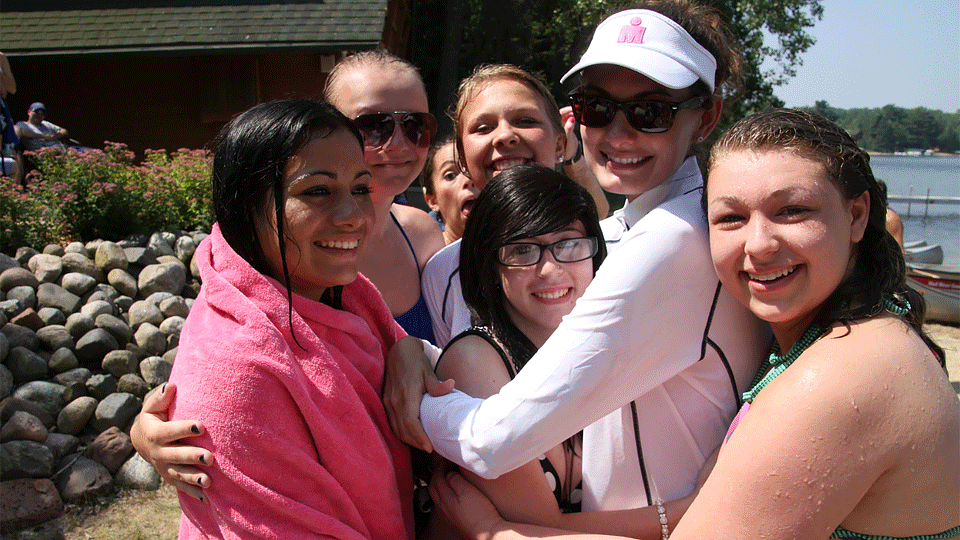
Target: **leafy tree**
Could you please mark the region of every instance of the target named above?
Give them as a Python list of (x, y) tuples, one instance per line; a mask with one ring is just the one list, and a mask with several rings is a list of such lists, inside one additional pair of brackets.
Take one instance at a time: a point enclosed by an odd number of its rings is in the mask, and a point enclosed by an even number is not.
[[(476, 65), (484, 63), (511, 63), (521, 66), (544, 80), (561, 101), (564, 93), (558, 81), (585, 49), (596, 26), (606, 15), (629, 5), (620, 0), (420, 0), (414, 4), (411, 60), (422, 69), (435, 112), (446, 112), (458, 81), (469, 74)], [(819, 0), (703, 0), (719, 12), (743, 47), (745, 86), (742, 98), (729, 106), (721, 127), (742, 116), (772, 106), (782, 106), (783, 102), (773, 95), (773, 89), (794, 75), (802, 54), (815, 42), (806, 30), (822, 17), (823, 9)], [(762, 64), (765, 59), (773, 59), (774, 68), (765, 68)], [(449, 122), (441, 118), (441, 124), (449, 130)]]
[(804, 109), (821, 114), (835, 121), (841, 126), (864, 148), (871, 151), (892, 152), (910, 149), (936, 149), (942, 152), (951, 153), (960, 151), (960, 111), (952, 113), (920, 107), (908, 110), (891, 104), (881, 108), (866, 108), (842, 109), (834, 108), (824, 101), (819, 101), (813, 106)]

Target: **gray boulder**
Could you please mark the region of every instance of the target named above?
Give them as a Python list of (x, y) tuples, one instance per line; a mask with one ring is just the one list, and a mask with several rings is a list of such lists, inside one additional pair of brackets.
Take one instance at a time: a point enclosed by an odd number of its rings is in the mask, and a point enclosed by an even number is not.
[(116, 392), (101, 400), (97, 406), (91, 423), (97, 431), (102, 432), (112, 427), (116, 427), (121, 430), (125, 430), (139, 412), (142, 404), (140, 400), (134, 395), (127, 393)]
[(10, 396), (13, 390), (13, 383), (14, 381), (12, 373), (4, 364), (0, 364), (0, 401)]
[(64, 326), (60, 325), (48, 325), (39, 329), (36, 333), (40, 346), (49, 351), (55, 351), (62, 348), (72, 349), (74, 346), (74, 340), (68, 329)]
[(34, 331), (26, 327), (12, 323), (8, 323), (0, 329), (0, 333), (4, 334), (11, 349), (15, 347), (24, 347), (33, 351), (37, 350), (39, 346), (39, 341)]
[(53, 479), (62, 497), (65, 501), (71, 502), (104, 495), (109, 492), (112, 486), (112, 478), (110, 472), (103, 465), (82, 456), (72, 454), (64, 458), (62, 466), (58, 467), (61, 471)]
[(59, 255), (45, 254), (38, 254), (31, 258), (28, 263), (28, 267), (34, 274), (38, 281), (42, 283), (52, 283), (57, 281), (63, 272), (64, 268), (62, 263), (62, 259)]
[(118, 391), (132, 394), (142, 400), (150, 390), (150, 387), (146, 381), (138, 375), (133, 373), (122, 375), (117, 383)]
[(0, 290), (7, 291), (18, 286), (28, 286), (35, 289), (39, 286), (40, 282), (32, 272), (25, 268), (17, 266), (4, 270), (0, 275)]
[(162, 480), (159, 474), (153, 466), (147, 462), (138, 454), (134, 453), (121, 467), (114, 476), (114, 482), (118, 485), (124, 487), (145, 490), (155, 491), (161, 486)]
[(19, 300), (23, 308), (30, 308), (35, 309), (37, 306), (37, 297), (36, 288), (30, 286), (22, 285), (11, 288), (6, 294), (6, 300)]
[(35, 248), (24, 246), (17, 249), (15, 256), (15, 258), (21, 266), (25, 266), (33, 256), (39, 253)]
[(97, 327), (102, 328), (106, 330), (115, 337), (120, 347), (125, 346), (132, 338), (133, 332), (130, 326), (122, 319), (110, 314), (102, 314), (96, 317), (95, 323)]
[(142, 377), (152, 388), (168, 381), (172, 370), (172, 363), (158, 356), (151, 356), (140, 361), (140, 372)]
[(88, 302), (100, 300), (108, 302), (112, 304), (121, 294), (114, 287), (107, 283), (99, 283), (85, 296), (84, 300)]
[(95, 322), (93, 318), (87, 315), (80, 313), (72, 313), (67, 318), (65, 325), (75, 339), (79, 339), (88, 332), (95, 328)]
[(106, 281), (105, 274), (101, 269), (97, 267), (93, 261), (84, 255), (74, 253), (64, 254), (61, 260), (65, 272), (77, 272), (86, 274), (93, 278), (98, 282), (102, 283)]
[(21, 478), (39, 478), (50, 477), (53, 473), (54, 460), (51, 450), (40, 442), (17, 440), (0, 444), (0, 461), (2, 472), (2, 479), (7, 480)]
[(44, 307), (39, 310), (38, 314), (43, 321), (48, 325), (64, 325), (66, 321), (66, 315), (58, 309), (53, 307)]
[(81, 364), (90, 364), (99, 365), (106, 354), (111, 351), (118, 349), (119, 345), (117, 341), (110, 332), (102, 328), (95, 328), (85, 334), (77, 341), (76, 350), (76, 355)]
[(86, 368), (77, 367), (59, 374), (53, 377), (53, 381), (58, 384), (65, 386), (78, 382), (85, 384), (88, 379), (92, 376), (92, 372)]
[(81, 297), (99, 283), (91, 276), (85, 274), (74, 272), (64, 274), (60, 281), (60, 285), (66, 290)]
[(80, 312), (90, 317), (95, 320), (99, 315), (104, 314), (114, 315), (114, 307), (110, 302), (103, 300), (95, 300), (93, 301), (89, 301), (80, 308)]
[(106, 374), (94, 374), (86, 382), (87, 391), (88, 395), (98, 400), (102, 400), (117, 391), (117, 381), (112, 375)]
[(52, 450), (55, 462), (61, 460), (67, 455), (76, 452), (81, 443), (80, 439), (74, 435), (63, 433), (50, 433), (43, 444)]
[(95, 398), (88, 396), (83, 396), (75, 399), (66, 405), (57, 417), (57, 428), (60, 432), (72, 435), (80, 434), (93, 416), (98, 403)]
[(70, 243), (64, 247), (64, 253), (77, 253), (88, 257), (88, 252), (87, 248), (83, 243), (75, 241)]
[(139, 326), (134, 335), (134, 342), (148, 354), (155, 356), (161, 356), (167, 349), (167, 339), (164, 333), (157, 327), (149, 323), (144, 323)]
[(63, 246), (59, 244), (47, 244), (43, 249), (43, 254), (49, 254), (59, 256), (63, 256), (66, 252)]
[(35, 403), (50, 414), (52, 417), (56, 417), (65, 404), (64, 396), (65, 386), (47, 381), (31, 381), (17, 388), (13, 393), (14, 397)]
[(138, 292), (137, 285), (137, 280), (129, 273), (125, 269), (115, 268), (108, 273), (107, 279), (110, 285), (114, 287), (120, 294), (131, 297), (136, 297)]
[(164, 317), (159, 307), (155, 304), (145, 300), (134, 302), (130, 307), (128, 314), (130, 327), (135, 331), (142, 323), (149, 323), (158, 326), (163, 321)]
[(54, 351), (48, 361), (48, 366), (53, 372), (60, 373), (64, 373), (79, 367), (79, 361), (71, 348), (61, 348)]
[(125, 350), (114, 350), (107, 353), (102, 362), (102, 368), (118, 379), (127, 374), (137, 373), (139, 363), (136, 357), (132, 352)]
[(186, 273), (183, 264), (169, 263), (150, 265), (144, 268), (138, 277), (138, 287), (141, 296), (148, 296), (156, 292), (168, 292), (172, 294), (179, 294), (182, 290), (186, 282)]
[(49, 307), (54, 307), (66, 313), (74, 313), (80, 305), (81, 299), (78, 295), (71, 293), (62, 287), (53, 283), (41, 283), (38, 287), (37, 300), (37, 304), (40, 308)]
[(126, 269), (129, 263), (122, 247), (118, 244), (113, 242), (105, 241), (97, 247), (94, 259), (95, 265), (100, 268), (103, 272), (108, 273), (115, 269)]
[(29, 349), (21, 346), (18, 346), (11, 349), (6, 363), (15, 381), (19, 384), (31, 381), (36, 381), (45, 378), (48, 373), (48, 369), (47, 362), (41, 357)]

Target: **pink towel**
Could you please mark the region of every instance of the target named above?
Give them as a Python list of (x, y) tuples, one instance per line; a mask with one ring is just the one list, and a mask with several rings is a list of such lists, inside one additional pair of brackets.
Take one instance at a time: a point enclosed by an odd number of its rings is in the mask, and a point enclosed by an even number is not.
[(207, 492), (210, 506), (182, 494), (180, 538), (328, 538), (393, 540), (413, 537), (412, 482), (408, 449), (393, 435), (380, 400), (386, 351), (403, 333), (375, 288), (362, 276), (343, 290), (343, 311), (294, 295), (293, 308), (294, 343), (290, 330), (285, 289), (277, 282), (258, 273), (227, 245), (216, 224), (210, 237), (199, 245), (198, 258), (203, 286), (184, 327), (171, 380), (179, 386), (173, 419), (200, 418), (208, 432), (186, 442), (211, 449), (216, 463), (209, 469), (213, 484)]

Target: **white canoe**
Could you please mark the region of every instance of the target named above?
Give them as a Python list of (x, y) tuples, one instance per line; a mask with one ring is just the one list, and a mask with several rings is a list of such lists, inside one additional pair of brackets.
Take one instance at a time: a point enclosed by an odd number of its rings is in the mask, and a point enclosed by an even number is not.
[(926, 320), (932, 320), (954, 324), (960, 324), (960, 267), (947, 267), (934, 265), (907, 263), (907, 284), (922, 294), (926, 302)]

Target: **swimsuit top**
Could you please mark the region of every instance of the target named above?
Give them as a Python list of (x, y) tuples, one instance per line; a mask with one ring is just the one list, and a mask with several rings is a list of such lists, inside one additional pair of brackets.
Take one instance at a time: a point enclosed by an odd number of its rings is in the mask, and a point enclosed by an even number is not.
[[(399, 325), (410, 335), (430, 342), (435, 344), (435, 338), (431, 319), (421, 290), (418, 300), (414, 306), (406, 312), (394, 318)], [(405, 239), (412, 254), (417, 268), (418, 278), (422, 277), (416, 253), (413, 246), (396, 217), (391, 213), (389, 214)]]
[[(768, 363), (763, 364), (749, 391), (743, 394), (744, 404), (739, 412), (732, 422), (724, 440), (724, 445), (750, 408), (751, 403), (760, 390), (768, 384), (787, 368), (808, 346), (825, 333), (824, 329), (814, 326), (807, 330), (798, 342), (783, 356), (779, 356), (780, 351), (778, 345), (774, 344), (770, 357), (769, 365), (773, 367), (767, 374), (763, 376)], [(877, 535), (870, 535), (849, 531), (840, 526), (830, 535), (830, 540), (843, 539), (880, 540), (933, 540), (950, 538), (960, 535), (960, 525), (943, 532), (933, 535), (919, 535), (908, 537), (892, 537)]]
[[(539, 460), (548, 484), (552, 490), (559, 507), (562, 513), (581, 512), (582, 488), (582, 482), (572, 489), (569, 498), (564, 498), (561, 482), (561, 477), (546, 455), (540, 455)], [(469, 335), (475, 335), (484, 339), (496, 350), (512, 379), (517, 375), (507, 354), (493, 336), (487, 328), (474, 326), (465, 330), (450, 340), (444, 349), (444, 353), (455, 342)], [(444, 357), (442, 352), (436, 366)]]

